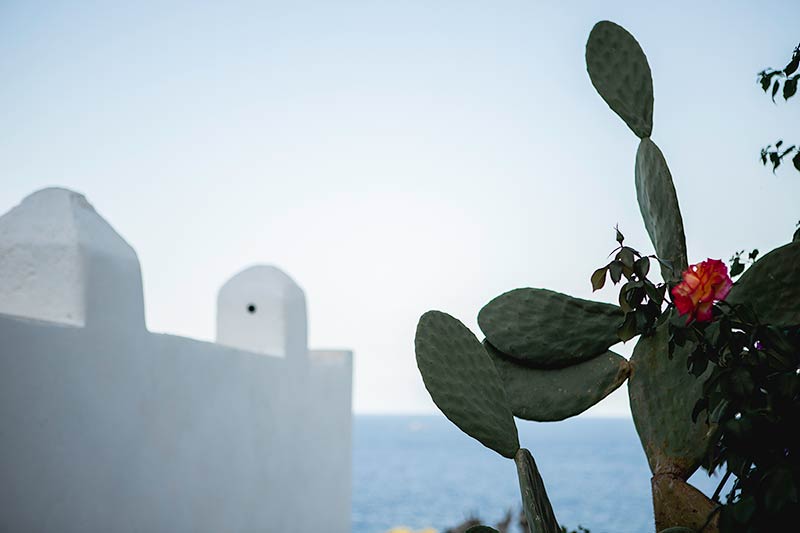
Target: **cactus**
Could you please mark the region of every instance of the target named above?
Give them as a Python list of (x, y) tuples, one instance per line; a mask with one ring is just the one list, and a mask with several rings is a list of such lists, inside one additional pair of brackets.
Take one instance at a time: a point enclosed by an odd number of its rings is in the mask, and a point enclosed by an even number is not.
[[(495, 298), (483, 307), (478, 314), (478, 324), (490, 343), (508, 355), (540, 368), (557, 368), (575, 364), (604, 353), (610, 346), (619, 342), (616, 330), (623, 318), (620, 308), (613, 305), (574, 298), (546, 289), (521, 288), (510, 291)], [(575, 323), (580, 324), (580, 328), (575, 329)]]
[(541, 369), (529, 366), (504, 354), (484, 340), (485, 349), (495, 364), (506, 391), (510, 406), (514, 416), (528, 420), (541, 421), (559, 421), (579, 414), (597, 403), (620, 386), (627, 378), (630, 371), (628, 361), (619, 355), (609, 351), (584, 362), (558, 369)]
[(558, 533), (559, 529), (540, 476), (530, 452), (520, 448), (517, 431), (498, 372), (484, 348), (471, 331), (453, 316), (437, 311), (429, 311), (420, 318), (415, 339), (415, 347), (417, 363), (425, 385), (435, 403), (450, 420), (463, 431), (497, 453), (516, 462), (524, 508), (531, 533)]
[(425, 385), (439, 409), (460, 429), (486, 446), (507, 458), (513, 458), (520, 448), (516, 426), (507, 402), (505, 392), (497, 371), (479, 341), (466, 326), (448, 314), (431, 310), (423, 315), (418, 324), (415, 345), (418, 366)]
[(800, 241), (795, 241), (771, 251), (753, 264), (734, 285), (728, 298), (730, 303), (750, 303), (762, 322), (786, 327), (800, 325), (800, 265)]
[[(518, 445), (511, 415), (538, 421), (554, 421), (573, 416), (596, 404), (628, 378), (632, 416), (653, 475), (651, 480), (656, 528), (663, 533), (718, 532), (716, 504), (686, 482), (704, 458), (715, 429), (704, 422), (692, 422), (692, 411), (701, 394), (705, 376), (695, 377), (687, 371), (687, 354), (680, 349), (670, 358), (667, 323), (660, 324), (652, 334), (640, 337), (629, 362), (607, 350), (619, 340), (616, 333), (623, 315), (617, 306), (569, 297), (549, 290), (525, 288), (504, 293), (488, 303), (478, 314), (478, 323), (486, 337), (483, 346), (468, 329), (444, 313), (424, 314), (417, 330), (417, 358), (427, 388), (443, 412), (468, 434), (517, 462), (522, 494), (532, 531), (544, 533), (559, 531), (532, 457)], [(647, 58), (633, 36), (615, 23), (602, 21), (591, 30), (586, 49), (586, 65), (592, 83), (609, 106), (641, 140), (636, 156), (635, 183), (640, 211), (658, 257), (671, 265), (661, 270), (665, 281), (671, 284), (688, 265), (683, 223), (672, 178), (664, 156), (650, 137), (652, 129), (653, 95), (651, 73)], [(800, 232), (792, 243), (772, 251), (753, 264), (731, 290), (728, 301), (751, 304), (762, 322), (785, 327), (800, 325)]]
[(614, 112), (618, 114), (634, 133), (641, 138), (650, 137), (652, 130), (653, 98), (653, 88), (650, 68), (645, 55), (636, 39), (621, 27), (610, 21), (600, 21), (591, 31), (587, 42), (585, 59), (592, 84)]
[(711, 435), (711, 429), (703, 422), (693, 422), (691, 416), (695, 403), (700, 396), (705, 378), (698, 379), (687, 371), (687, 353), (679, 347), (671, 359), (668, 353), (668, 339), (667, 324), (662, 324), (652, 336), (641, 338), (636, 345), (630, 362), (631, 370), (628, 387), (632, 414), (636, 428), (653, 474), (668, 472), (686, 479), (696, 470), (705, 454)]
[(535, 462), (529, 451), (525, 449), (520, 449), (514, 459), (516, 464), (525, 513), (530, 533), (559, 533), (561, 529), (557, 522), (550, 503), (547, 497), (543, 481), (539, 473)]
[(673, 182), (669, 169), (662, 153), (656, 144), (650, 138), (643, 138), (640, 143), (636, 156), (635, 173), (635, 182), (638, 201), (645, 226), (652, 241), (658, 257), (671, 263), (672, 269), (661, 264), (662, 276), (665, 281), (670, 282), (678, 278), (688, 265), (683, 223)]

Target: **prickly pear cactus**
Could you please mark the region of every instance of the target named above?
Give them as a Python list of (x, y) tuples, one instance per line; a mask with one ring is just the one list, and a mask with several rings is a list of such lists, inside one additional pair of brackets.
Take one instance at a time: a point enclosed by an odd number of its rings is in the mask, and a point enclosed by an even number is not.
[(418, 366), (426, 386), (433, 400), (446, 417), (466, 433), (507, 458), (513, 458), (520, 447), (516, 428), (499, 375), (480, 342), (468, 328), (450, 315), (437, 311), (429, 311), (422, 316), (418, 324), (415, 342), (415, 348)]
[(517, 431), (504, 389), (495, 366), (483, 346), (467, 327), (450, 315), (437, 311), (429, 311), (420, 318), (415, 339), (417, 362), (425, 385), (437, 406), (461, 430), (505, 457), (514, 459), (517, 466), (524, 510), (529, 524), (530, 533), (559, 533), (559, 529), (543, 483), (530, 452), (520, 448)]
[(529, 451), (523, 448), (517, 452), (515, 459), (524, 507), (530, 533), (560, 533), (561, 530), (555, 517), (542, 480), (535, 462)]
[[(704, 457), (714, 428), (692, 421), (692, 411), (702, 392), (703, 376), (696, 378), (686, 370), (687, 355), (679, 350), (669, 358), (667, 325), (662, 323), (653, 334), (639, 339), (630, 362), (607, 350), (618, 341), (617, 330), (624, 316), (617, 306), (569, 297), (546, 289), (515, 289), (493, 299), (481, 310), (477, 320), (486, 337), (483, 346), (467, 328), (448, 315), (438, 312), (425, 313), (419, 323), (416, 342), (417, 359), (425, 384), (439, 408), (465, 432), (517, 463), (521, 491), (532, 533), (555, 533), (559, 530), (532, 456), (519, 446), (512, 416), (539, 421), (561, 420), (585, 411), (629, 378), (629, 395), (634, 421), (653, 474), (652, 485), (656, 529), (663, 533), (718, 532), (712, 501), (686, 482)], [(645, 54), (631, 34), (613, 22), (602, 21), (591, 30), (586, 49), (587, 72), (601, 97), (641, 140), (636, 157), (635, 178), (637, 197), (644, 223), (659, 258), (671, 263), (672, 268), (661, 268), (665, 281), (673, 282), (688, 265), (683, 223), (672, 177), (662, 152), (650, 138), (652, 130), (653, 96), (651, 72)], [(755, 263), (735, 284), (728, 298), (732, 303), (751, 303), (762, 321), (781, 326), (800, 325), (800, 229), (793, 243), (774, 250)]]
[(495, 298), (483, 307), (478, 315), (478, 323), (489, 342), (504, 353), (540, 368), (557, 368), (572, 365), (592, 358), (605, 352), (610, 346), (619, 342), (616, 330), (623, 318), (623, 313), (618, 306), (575, 298), (546, 289), (521, 288), (510, 291)]
[(627, 378), (630, 371), (628, 361), (619, 355), (609, 351), (603, 353), (589, 360), (559, 369), (544, 369), (536, 368), (506, 355), (484, 340), (485, 349), (495, 364), (506, 391), (513, 414), (520, 418), (541, 422), (562, 420), (579, 414), (597, 403), (619, 387)]
[(681, 273), (687, 268), (688, 264), (683, 223), (672, 178), (664, 156), (656, 144), (650, 138), (643, 138), (640, 143), (636, 156), (635, 173), (635, 181), (637, 197), (644, 223), (659, 258), (669, 261), (672, 265), (672, 270), (662, 265), (662, 276), (664, 280), (670, 282), (679, 278)]
[(591, 81), (598, 92), (614, 112), (618, 114), (634, 133), (641, 138), (650, 137), (652, 130), (653, 100), (653, 88), (650, 68), (645, 55), (640, 46), (633, 36), (621, 27), (611, 21), (601, 21), (595, 25), (590, 34), (586, 48), (586, 62)]
[(668, 331), (665, 323), (657, 329), (654, 335), (640, 339), (635, 347), (631, 361), (631, 374), (628, 385), (631, 409), (636, 428), (653, 474), (670, 473), (686, 480), (698, 467), (706, 453), (712, 430), (702, 421), (692, 422), (692, 411), (697, 400), (701, 395), (705, 378), (697, 378), (687, 371), (685, 351), (678, 348), (671, 359), (668, 353)]
[(786, 327), (800, 325), (800, 265), (800, 241), (796, 241), (771, 251), (753, 264), (734, 285), (727, 299), (732, 303), (750, 303), (762, 322)]

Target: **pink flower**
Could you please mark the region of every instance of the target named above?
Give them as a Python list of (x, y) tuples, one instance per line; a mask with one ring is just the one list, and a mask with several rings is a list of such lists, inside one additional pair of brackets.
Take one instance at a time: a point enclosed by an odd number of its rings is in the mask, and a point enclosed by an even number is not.
[(699, 322), (707, 322), (712, 320), (712, 306), (715, 301), (725, 300), (733, 284), (728, 272), (727, 266), (720, 260), (708, 259), (696, 265), (691, 265), (683, 274), (683, 280), (671, 290), (674, 302), (680, 315), (687, 315), (687, 324), (693, 319)]

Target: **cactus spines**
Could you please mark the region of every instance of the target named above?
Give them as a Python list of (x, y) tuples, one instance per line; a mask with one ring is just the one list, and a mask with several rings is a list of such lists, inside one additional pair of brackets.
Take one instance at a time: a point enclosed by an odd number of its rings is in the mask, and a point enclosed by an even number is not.
[(727, 299), (731, 303), (746, 303), (752, 306), (761, 322), (784, 327), (800, 325), (800, 265), (800, 241), (796, 241), (773, 250), (754, 263), (740, 278), (734, 285)]
[(639, 206), (647, 230), (659, 258), (667, 260), (672, 264), (673, 270), (661, 265), (662, 277), (668, 282), (678, 278), (688, 265), (683, 222), (673, 181), (669, 169), (662, 153), (656, 144), (648, 138), (641, 140), (636, 156), (635, 173), (635, 182)]
[(415, 347), (417, 363), (425, 385), (436, 405), (460, 429), (489, 448), (508, 458), (513, 458), (519, 448), (517, 429), (507, 402), (504, 389), (494, 365), (480, 342), (470, 330), (458, 320), (443, 312), (430, 311), (421, 316), (416, 330)]
[(619, 25), (608, 21), (602, 21), (597, 23), (591, 31), (586, 46), (586, 59), (587, 69), (592, 83), (601, 96), (615, 113), (619, 115), (632, 131), (640, 138), (649, 137), (652, 132), (653, 88), (650, 68), (646, 57), (639, 44), (633, 36)]
[(712, 430), (702, 419), (692, 422), (692, 411), (702, 392), (702, 388), (707, 376), (696, 377), (687, 371), (687, 352), (677, 347), (671, 359), (668, 354), (668, 334), (667, 323), (657, 328), (653, 335), (640, 338), (630, 359), (631, 371), (628, 387), (633, 419), (652, 472), (656, 475), (668, 473), (687, 479), (698, 467), (708, 447)]
[(513, 414), (522, 419), (538, 421), (559, 421), (579, 414), (597, 403), (619, 387), (629, 376), (629, 364), (626, 359), (610, 351), (574, 365), (557, 369), (538, 369), (504, 355), (488, 342), (484, 341), (485, 348), (495, 364), (505, 388), (507, 397)]
[(540, 475), (533, 457), (527, 449), (520, 448), (514, 458), (517, 469), (524, 510), (530, 533), (560, 533), (561, 530), (556, 519), (546, 492), (543, 480)]
[(717, 504), (696, 488), (678, 477), (670, 474), (655, 475), (651, 481), (654, 506), (655, 520), (658, 527), (674, 528), (673, 531), (703, 531), (703, 533), (718, 533), (718, 514), (714, 514)]
[(480, 310), (477, 322), (489, 342), (504, 353), (537, 367), (554, 368), (572, 365), (604, 353), (611, 346), (619, 342), (617, 328), (622, 321), (623, 313), (617, 306), (575, 298), (546, 289), (520, 288), (505, 293), (493, 299)]

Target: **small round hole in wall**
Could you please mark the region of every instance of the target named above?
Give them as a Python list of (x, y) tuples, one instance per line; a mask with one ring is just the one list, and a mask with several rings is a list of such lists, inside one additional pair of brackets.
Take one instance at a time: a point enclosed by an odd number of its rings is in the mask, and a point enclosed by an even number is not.
[(254, 314), (256, 312), (256, 308), (257, 309), (255, 304), (252, 303), (247, 306), (247, 310), (250, 314)]

